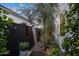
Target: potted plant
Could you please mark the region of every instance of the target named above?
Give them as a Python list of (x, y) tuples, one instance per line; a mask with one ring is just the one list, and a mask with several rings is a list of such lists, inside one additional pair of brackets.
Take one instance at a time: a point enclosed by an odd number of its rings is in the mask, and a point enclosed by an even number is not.
[(28, 54), (29, 50), (28, 52), (29, 44), (28, 42), (21, 42), (19, 45), (20, 52), (20, 56), (24, 56), (28, 55)]
[(29, 43), (27, 42), (21, 42), (19, 45), (20, 50), (25, 51), (23, 50), (28, 50), (29, 46)]

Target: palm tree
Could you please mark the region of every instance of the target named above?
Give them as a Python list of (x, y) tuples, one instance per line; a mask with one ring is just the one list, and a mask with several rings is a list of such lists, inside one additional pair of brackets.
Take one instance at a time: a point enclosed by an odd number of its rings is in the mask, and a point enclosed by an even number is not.
[(48, 43), (51, 42), (52, 39), (54, 39), (53, 42), (55, 42), (54, 34), (55, 30), (55, 20), (56, 12), (57, 4), (53, 4), (55, 3), (51, 4), (37, 4), (37, 8), (41, 15), (42, 20), (44, 28), (43, 26), (43, 29), (42, 34), (43, 32), (42, 37), (42, 39), (41, 39), (44, 43)]
[[(58, 46), (56, 41), (55, 40), (55, 22), (56, 20), (55, 19), (57, 15), (58, 9), (58, 4), (51, 3), (53, 4), (37, 4), (37, 10), (40, 12), (42, 20), (43, 26), (43, 27), (40, 40), (42, 41), (40, 42), (43, 42), (45, 47), (47, 47), (51, 49), (48, 53), (48, 55), (55, 55), (59, 55), (59, 46)], [(57, 51), (56, 52), (56, 50), (57, 50)], [(53, 54), (53, 53), (54, 53), (55, 54)]]

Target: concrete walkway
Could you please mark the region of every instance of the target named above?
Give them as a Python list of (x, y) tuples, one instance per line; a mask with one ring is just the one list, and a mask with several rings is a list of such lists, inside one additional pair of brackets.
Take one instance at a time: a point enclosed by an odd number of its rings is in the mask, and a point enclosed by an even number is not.
[(35, 44), (31, 50), (32, 51), (41, 51), (42, 50), (41, 46), (44, 45), (40, 42), (36, 43), (38, 44)]
[(31, 56), (45, 56), (46, 54), (47, 53), (43, 50), (42, 45), (44, 45), (40, 42), (39, 41), (36, 45), (35, 44), (31, 50), (32, 52)]

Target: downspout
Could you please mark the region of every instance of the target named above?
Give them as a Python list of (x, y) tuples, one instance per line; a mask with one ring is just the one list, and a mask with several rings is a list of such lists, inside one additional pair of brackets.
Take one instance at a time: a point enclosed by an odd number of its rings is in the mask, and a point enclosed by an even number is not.
[(35, 49), (37, 50), (38, 49), (37, 42), (37, 37), (36, 30), (33, 26), (32, 29), (33, 35), (35, 46), (36, 44)]

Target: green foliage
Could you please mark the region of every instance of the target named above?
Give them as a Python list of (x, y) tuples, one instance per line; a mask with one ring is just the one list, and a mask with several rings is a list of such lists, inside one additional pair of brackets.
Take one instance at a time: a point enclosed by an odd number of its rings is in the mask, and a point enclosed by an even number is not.
[[(49, 52), (48, 55), (58, 55), (58, 49), (60, 48), (58, 48), (56, 43), (54, 34), (55, 30), (55, 18), (57, 15), (58, 8), (57, 7), (58, 5), (53, 3), (51, 4), (37, 4), (37, 8), (40, 13), (42, 19), (43, 27), (43, 28), (41, 32), (42, 32), (41, 35), (41, 36), (40, 40), (44, 43), (44, 47), (49, 48), (50, 50), (51, 46), (52, 44), (52, 48)], [(55, 45), (56, 48), (54, 48)]]
[(19, 48), (22, 50), (25, 50), (29, 48), (29, 43), (27, 42), (22, 42), (19, 44)]
[(53, 33), (55, 29), (55, 21), (54, 16), (56, 16), (57, 11), (56, 13), (57, 6), (56, 8), (57, 4), (37, 4), (37, 8), (40, 13), (41, 19), (42, 17), (43, 28), (41, 36), (41, 41), (44, 43), (48, 43), (52, 41), (53, 42), (55, 42), (54, 34)]
[(79, 55), (79, 4), (69, 4), (69, 12), (68, 10), (65, 14), (65, 30), (64, 28), (66, 35), (66, 36), (63, 43), (63, 47), (65, 50), (65, 55), (70, 55), (74, 56), (75, 55)]
[(48, 53), (47, 55), (50, 56), (58, 56), (59, 54), (59, 49), (57, 48), (52, 48)]
[(8, 17), (7, 19), (7, 16), (8, 12), (0, 8), (0, 55), (8, 54), (9, 50), (8, 52), (6, 48), (7, 40), (6, 30), (9, 30), (7, 28), (9, 27), (7, 26), (11, 26), (13, 23), (14, 25), (14, 23), (13, 19), (12, 19)]

